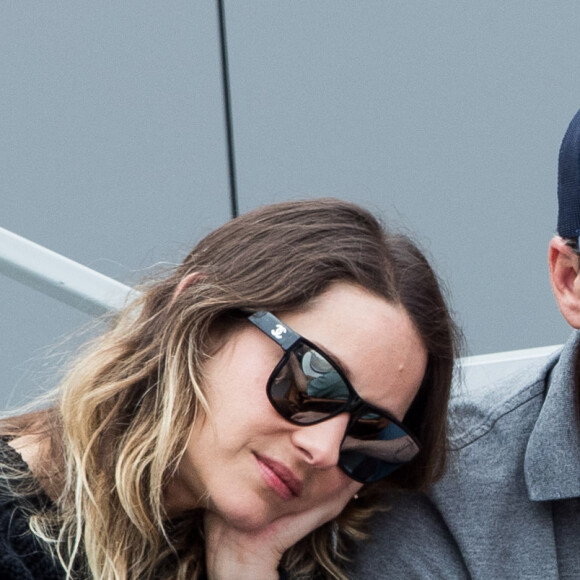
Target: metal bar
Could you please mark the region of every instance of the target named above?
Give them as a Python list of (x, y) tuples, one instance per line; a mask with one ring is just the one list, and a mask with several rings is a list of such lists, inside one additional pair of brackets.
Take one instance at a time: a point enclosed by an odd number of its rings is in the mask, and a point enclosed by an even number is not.
[(461, 358), (458, 365), (460, 372), (457, 377), (459, 393), (464, 385), (471, 389), (485, 389), (487, 385), (499, 381), (512, 374), (530, 367), (540, 368), (544, 365), (550, 356), (558, 351), (562, 345), (554, 345), (550, 346), (509, 351)]
[(559, 349), (563, 345), (550, 345), (552, 346), (530, 348), (525, 349), (499, 352), (495, 353), (465, 357), (461, 359), (463, 367), (496, 365), (520, 361), (528, 361), (538, 359), (544, 359), (554, 352)]
[(228, 56), (225, 14), (225, 10), (223, 4), (223, 0), (217, 0), (218, 16), (220, 39), (221, 60), (222, 66), (223, 92), (225, 121), (228, 160), (230, 191), (231, 213), (233, 219), (239, 215), (238, 203), (236, 170), (234, 144), (232, 112), (231, 109), (231, 98)]
[(90, 315), (100, 315), (108, 311), (119, 311), (134, 295), (133, 290), (125, 285), (3, 228), (0, 228), (0, 272), (26, 285)]

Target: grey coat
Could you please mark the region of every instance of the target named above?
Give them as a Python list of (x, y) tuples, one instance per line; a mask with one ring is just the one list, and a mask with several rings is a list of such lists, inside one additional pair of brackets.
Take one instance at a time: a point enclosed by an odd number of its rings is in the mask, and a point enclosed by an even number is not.
[(580, 334), (575, 331), (562, 350), (541, 367), (537, 365), (487, 388), (463, 392), (454, 397), (450, 411), (451, 444), (450, 463), (446, 474), (427, 497), (414, 495), (405, 497), (375, 521), (372, 539), (363, 549), (353, 568), (352, 577), (366, 580), (394, 578), (417, 579), (535, 579), (580, 578), (580, 432), (574, 400), (573, 373), (575, 351), (580, 343)]

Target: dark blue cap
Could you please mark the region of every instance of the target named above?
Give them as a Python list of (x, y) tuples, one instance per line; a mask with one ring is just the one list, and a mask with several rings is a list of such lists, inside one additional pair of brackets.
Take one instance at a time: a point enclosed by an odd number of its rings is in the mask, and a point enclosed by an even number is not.
[(561, 145), (559, 156), (558, 177), (558, 195), (559, 209), (557, 230), (560, 237), (577, 238), (580, 234), (580, 111), (578, 111), (572, 120), (567, 130)]

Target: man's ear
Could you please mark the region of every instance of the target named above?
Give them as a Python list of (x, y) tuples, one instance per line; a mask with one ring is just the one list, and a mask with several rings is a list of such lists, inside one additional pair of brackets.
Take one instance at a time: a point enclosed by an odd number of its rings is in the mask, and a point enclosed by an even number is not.
[(550, 241), (548, 259), (551, 285), (560, 310), (567, 322), (574, 328), (580, 328), (580, 292), (579, 257), (573, 248), (569, 247), (563, 238), (556, 236)]
[(190, 286), (206, 276), (200, 272), (194, 272), (187, 275), (180, 281), (175, 290), (172, 299), (172, 304), (180, 294)]

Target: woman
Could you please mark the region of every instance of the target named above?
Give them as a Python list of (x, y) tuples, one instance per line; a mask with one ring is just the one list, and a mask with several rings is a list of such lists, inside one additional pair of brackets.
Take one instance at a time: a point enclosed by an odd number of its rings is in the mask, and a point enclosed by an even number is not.
[(372, 214), (350, 203), (330, 199), (276, 204), (250, 212), (222, 226), (201, 241), (174, 272), (152, 284), (73, 365), (48, 408), (4, 420), (0, 426), (3, 474), (0, 536), (3, 559), (20, 572), (14, 578), (196, 579), (261, 578), (345, 578), (341, 568), (386, 489), (424, 489), (442, 472), (445, 456), (445, 416), (455, 352), (455, 331), (435, 276), (422, 254), (407, 237), (384, 232)]

